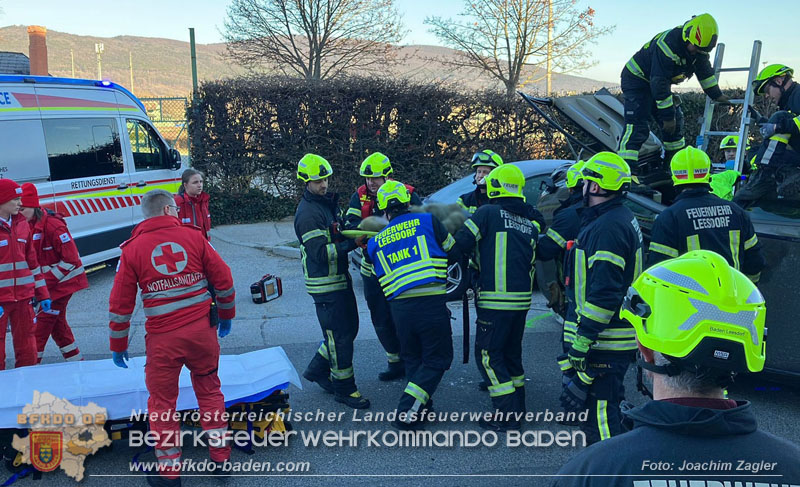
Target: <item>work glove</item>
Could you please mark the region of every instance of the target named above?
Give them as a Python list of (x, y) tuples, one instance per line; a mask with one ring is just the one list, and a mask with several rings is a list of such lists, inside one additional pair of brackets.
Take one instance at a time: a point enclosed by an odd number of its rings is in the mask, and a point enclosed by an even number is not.
[(764, 123), (760, 125), (760, 132), (762, 136), (766, 139), (770, 137), (776, 133), (776, 123)]
[(581, 372), (586, 372), (588, 367), (587, 364), (587, 358), (590, 348), (593, 343), (592, 339), (579, 335), (578, 335), (573, 343), (568, 355), (569, 362), (576, 371)]
[(52, 301), (49, 299), (45, 299), (40, 302), (41, 307), (42, 311), (47, 312), (51, 311), (51, 307)]
[(367, 246), (367, 242), (369, 238), (367, 235), (362, 234), (355, 238), (355, 244), (359, 247), (365, 250)]
[(563, 387), (560, 399), (561, 405), (568, 411), (580, 411), (585, 409), (589, 390), (595, 377), (585, 372), (579, 372)]
[(1, 318), (4, 314), (4, 308), (3, 310), (2, 306), (0, 306), (0, 316)]
[(730, 98), (723, 94), (713, 100), (718, 104), (725, 105), (730, 105)]
[(122, 352), (112, 352), (112, 360), (115, 365), (122, 368), (128, 368), (125, 361), (129, 360), (128, 351), (126, 350)]
[(219, 320), (218, 333), (219, 337), (222, 338), (226, 336), (230, 333), (232, 325), (232, 320), (230, 319)]
[(674, 117), (671, 119), (663, 121), (663, 123), (662, 128), (665, 135), (671, 135), (675, 133), (677, 127), (677, 123)]

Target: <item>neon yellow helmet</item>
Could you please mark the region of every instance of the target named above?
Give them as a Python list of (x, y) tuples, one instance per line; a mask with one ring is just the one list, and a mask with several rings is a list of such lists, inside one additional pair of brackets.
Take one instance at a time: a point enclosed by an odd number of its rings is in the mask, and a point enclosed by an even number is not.
[(711, 163), (709, 156), (703, 151), (692, 146), (688, 146), (675, 154), (670, 163), (670, 167), (673, 183), (675, 186), (687, 184), (709, 183)]
[(719, 146), (720, 150), (731, 149), (737, 149), (739, 140), (739, 137), (735, 135), (730, 135), (723, 138)]
[(487, 192), (489, 198), (510, 197), (522, 198), (524, 202), (525, 198), (523, 190), (525, 183), (525, 177), (521, 170), (516, 166), (510, 164), (500, 166), (494, 169), (486, 176)]
[(390, 180), (383, 183), (378, 190), (376, 195), (378, 210), (384, 210), (394, 201), (404, 205), (408, 204), (411, 199), (410, 193), (404, 184), (394, 180)]
[(581, 170), (581, 175), (584, 180), (593, 181), (597, 183), (602, 189), (613, 191), (624, 190), (631, 184), (631, 171), (629, 166), (626, 161), (617, 154), (612, 152), (604, 151), (596, 154), (591, 158), (585, 162)]
[(567, 170), (566, 177), (566, 188), (575, 188), (582, 179), (581, 171), (585, 163), (584, 161), (577, 161)]
[(793, 76), (793, 69), (783, 64), (773, 64), (767, 66), (760, 71), (756, 78), (752, 83), (753, 90), (756, 95), (761, 95), (765, 94), (765, 89), (767, 85), (773, 78), (783, 76)]
[(635, 280), (624, 299), (619, 316), (633, 325), (638, 341), (645, 347), (689, 365), (711, 367), (733, 372), (757, 372), (762, 370), (765, 362), (765, 300), (755, 285), (742, 273), (728, 265), (724, 257), (708, 250), (697, 250), (663, 262), (648, 269)]
[(334, 170), (326, 159), (318, 155), (309, 153), (302, 157), (298, 164), (297, 174), (297, 178), (304, 182), (316, 181), (324, 179), (332, 175)]
[(719, 32), (718, 26), (716, 20), (709, 14), (705, 13), (693, 17), (683, 25), (682, 32), (683, 40), (696, 46), (701, 50), (705, 52), (710, 52), (716, 45)]
[(500, 155), (490, 150), (484, 150), (474, 154), (472, 159), (472, 163), (471, 167), (474, 168), (480, 166), (486, 166), (494, 168), (504, 164), (504, 162)]
[(362, 177), (369, 178), (386, 177), (392, 173), (393, 171), (389, 158), (380, 152), (376, 152), (369, 155), (361, 164), (359, 173)]

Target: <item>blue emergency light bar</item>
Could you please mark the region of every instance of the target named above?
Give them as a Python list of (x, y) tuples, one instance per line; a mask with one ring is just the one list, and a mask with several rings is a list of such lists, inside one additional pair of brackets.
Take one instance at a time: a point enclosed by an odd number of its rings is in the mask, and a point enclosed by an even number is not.
[(128, 90), (122, 86), (107, 80), (98, 81), (94, 80), (67, 78), (63, 78), (44, 76), (14, 75), (0, 75), (0, 83), (23, 83), (46, 84), (52, 84), (78, 86), (91, 86), (102, 87), (116, 90), (125, 94), (131, 98), (143, 112), (147, 113), (146, 109), (139, 99)]

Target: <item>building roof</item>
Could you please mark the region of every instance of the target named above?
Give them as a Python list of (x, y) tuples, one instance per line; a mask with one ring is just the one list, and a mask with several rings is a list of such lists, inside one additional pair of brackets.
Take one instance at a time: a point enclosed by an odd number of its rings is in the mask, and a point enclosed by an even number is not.
[(14, 52), (0, 51), (0, 73), (6, 74), (30, 75), (30, 62), (28, 56), (22, 53)]

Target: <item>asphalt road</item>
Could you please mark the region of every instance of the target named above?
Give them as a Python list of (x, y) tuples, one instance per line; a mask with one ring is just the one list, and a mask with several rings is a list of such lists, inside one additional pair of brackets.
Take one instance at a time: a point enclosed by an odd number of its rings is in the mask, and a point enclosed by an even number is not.
[[(224, 481), (205, 477), (184, 477), (184, 485), (261, 485), (266, 481), (276, 485), (481, 485), (500, 482), (504, 485), (548, 485), (551, 476), (579, 448), (553, 446), (507, 447), (505, 435), (499, 433), (497, 446), (415, 448), (376, 446), (307, 447), (295, 436), (287, 446), (259, 448), (253, 456), (234, 450), (233, 460), (263, 462), (309, 462), (309, 472), (271, 477), (234, 477)], [(232, 333), (221, 341), (223, 354), (235, 354), (281, 345), (299, 372), (303, 372), (321, 337), (312, 302), (303, 287), (299, 260), (274, 256), (253, 248), (215, 241), (215, 246), (232, 268), (237, 290), (237, 314)], [(523, 343), (527, 380), (527, 408), (533, 412), (559, 411), (560, 375), (554, 358), (558, 353), (559, 323), (550, 316), (527, 328)], [(113, 279), (113, 267), (90, 275), (90, 288), (73, 296), (68, 315), (85, 359), (108, 359), (107, 299)], [(393, 410), (405, 384), (400, 382), (382, 383), (376, 377), (385, 366), (385, 357), (371, 325), (358, 274), (353, 272), (362, 325), (355, 347), (356, 381), (362, 393), (372, 401), (372, 412)], [(752, 400), (763, 429), (798, 442), (800, 438), (800, 392), (757, 380), (739, 384), (730, 390), (732, 398)], [(453, 321), (455, 360), (435, 395), (436, 411), (464, 412), (489, 410), (489, 395), (477, 389), (478, 375), (474, 361), (461, 364), (461, 307), (450, 305), (457, 319)], [(296, 431), (341, 430), (394, 431), (386, 421), (352, 422), (353, 411), (333, 401), (332, 397), (304, 380), (304, 391), (290, 386), (290, 403), (294, 411), (321, 411), (343, 413), (343, 421), (292, 423)], [(86, 459), (87, 476), (81, 484), (89, 486), (113, 486), (146, 485), (143, 477), (127, 477), (130, 459), (139, 451), (118, 440), (112, 447)], [(248, 285), (268, 271), (283, 278), (284, 295), (279, 300), (257, 306), (251, 302)], [(130, 351), (133, 356), (144, 354), (143, 317), (140, 310), (134, 317)], [(430, 425), (431, 431), (481, 431), (474, 422), (445, 422)], [(544, 419), (526, 424), (526, 431), (575, 431)], [(44, 485), (74, 485), (74, 481), (60, 471), (44, 475)], [(629, 401), (640, 404), (645, 399), (636, 391), (633, 374), (629, 373), (627, 387)], [(208, 454), (202, 448), (184, 448), (184, 457), (204, 460)], [(528, 318), (546, 314), (542, 300), (537, 299)], [(44, 359), (49, 362), (61, 360), (52, 341)], [(33, 485), (31, 478), (19, 480), (15, 485)], [(92, 475), (114, 475), (113, 479)]]

